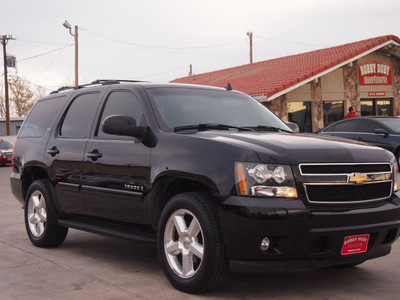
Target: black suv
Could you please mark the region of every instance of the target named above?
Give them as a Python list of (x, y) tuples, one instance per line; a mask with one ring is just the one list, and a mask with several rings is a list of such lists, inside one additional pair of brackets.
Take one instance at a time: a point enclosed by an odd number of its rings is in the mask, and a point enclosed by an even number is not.
[(25, 120), (15, 144), (11, 180), (12, 191), (24, 208), (27, 233), (34, 246), (49, 247), (61, 245), (70, 227), (105, 235), (157, 243), (160, 260), (169, 281), (180, 290), (194, 293), (214, 289), (221, 284), (229, 271), (266, 272), (344, 265), (350, 266), (390, 253), (392, 243), (399, 237), (400, 223), (399, 173), (394, 155), (383, 149), (350, 141), (338, 141), (333, 138), (297, 134), (259, 102), (244, 94), (233, 90), (199, 86), (117, 81), (105, 80), (67, 90), (60, 90), (38, 101)]

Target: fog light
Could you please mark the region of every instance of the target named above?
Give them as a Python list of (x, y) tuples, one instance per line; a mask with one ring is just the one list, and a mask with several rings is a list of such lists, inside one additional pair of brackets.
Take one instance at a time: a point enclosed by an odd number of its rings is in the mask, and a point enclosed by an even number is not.
[(262, 241), (260, 247), (262, 251), (264, 251), (268, 250), (270, 246), (270, 242), (269, 238), (265, 237)]

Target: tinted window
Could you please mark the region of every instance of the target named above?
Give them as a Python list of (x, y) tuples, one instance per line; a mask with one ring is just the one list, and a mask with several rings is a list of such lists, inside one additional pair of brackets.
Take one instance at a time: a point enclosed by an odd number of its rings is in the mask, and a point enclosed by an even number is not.
[(45, 132), (51, 125), (51, 122), (62, 106), (65, 104), (66, 98), (65, 96), (61, 97), (53, 98), (50, 99), (38, 101), (32, 109), (28, 115), (20, 131), (19, 137), (41, 137)]
[(163, 129), (170, 130), (176, 127), (188, 125), (194, 125), (208, 123), (223, 124), (241, 127), (271, 126), (281, 128), (285, 130), (291, 130), (281, 120), (260, 103), (249, 96), (237, 92), (190, 88), (162, 88), (158, 89), (149, 89), (148, 92), (152, 98), (158, 112), (162, 119), (160, 124)]
[(341, 122), (326, 129), (325, 132), (356, 132), (358, 121), (358, 119), (354, 120), (352, 120)]
[(142, 123), (143, 113), (138, 101), (134, 94), (130, 92), (126, 91), (117, 91), (111, 93), (108, 97), (105, 104), (97, 130), (97, 136), (102, 138), (106, 138), (131, 139), (130, 137), (126, 137), (111, 135), (107, 134), (102, 131), (101, 125), (106, 117), (113, 115), (125, 115), (133, 117), (136, 121), (136, 124), (139, 125)]
[(90, 127), (93, 121), (94, 116), (96, 112), (100, 98), (98, 93), (94, 93), (90, 94), (82, 94), (75, 98), (69, 107), (60, 129), (60, 136), (64, 137), (77, 138), (85, 138), (89, 133)]
[(384, 128), (376, 122), (369, 120), (359, 120), (359, 131), (362, 132), (374, 133), (375, 128), (376, 129), (379, 129)]

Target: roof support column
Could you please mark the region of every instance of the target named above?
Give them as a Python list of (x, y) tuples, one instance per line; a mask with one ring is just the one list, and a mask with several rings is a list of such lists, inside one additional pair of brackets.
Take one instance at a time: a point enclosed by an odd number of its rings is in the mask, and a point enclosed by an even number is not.
[(392, 56), (392, 63), (393, 85), (394, 105), (395, 111), (394, 109), (395, 115), (395, 116), (399, 116), (400, 114), (400, 60)]
[(359, 87), (358, 66), (358, 62), (354, 61), (351, 67), (348, 65), (343, 68), (344, 76), (345, 100), (346, 98), (344, 110), (345, 109), (344, 115), (346, 115), (350, 106), (355, 106), (358, 112), (360, 112), (360, 94)]
[(313, 102), (312, 103), (312, 131), (314, 132), (319, 130), (323, 128), (324, 127), (323, 112), (322, 94), (321, 87), (321, 82), (319, 79), (312, 82), (311, 81), (312, 98)]

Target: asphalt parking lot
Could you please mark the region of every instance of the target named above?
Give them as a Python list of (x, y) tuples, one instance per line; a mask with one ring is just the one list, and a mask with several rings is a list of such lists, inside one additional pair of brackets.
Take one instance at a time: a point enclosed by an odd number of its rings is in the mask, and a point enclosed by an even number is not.
[(189, 295), (176, 290), (167, 281), (159, 264), (155, 246), (148, 244), (138, 243), (113, 239), (74, 230), (70, 230), (66, 240), (60, 247), (52, 249), (42, 249), (34, 247), (29, 241), (24, 229), (23, 211), (11, 193), (9, 185), (10, 166), (0, 168), (0, 299), (58, 299), (206, 299), (371, 299), (399, 299), (400, 289), (400, 241), (395, 242), (391, 255), (385, 257), (369, 261), (357, 267), (349, 268), (334, 268), (302, 272), (267, 274), (244, 274), (232, 273), (224, 286), (216, 291), (202, 295)]

